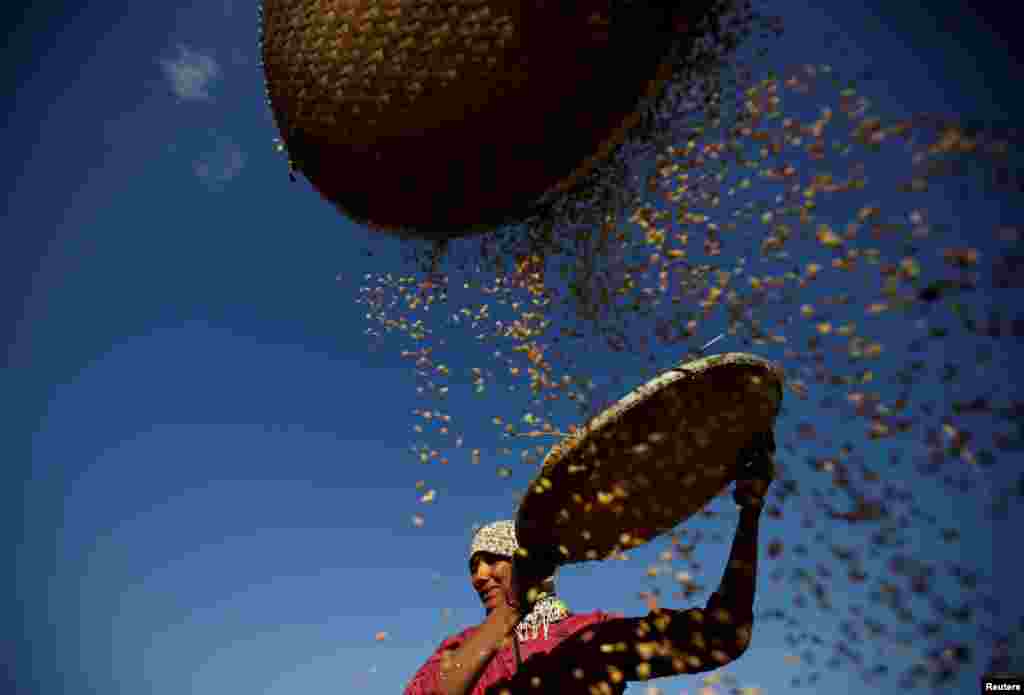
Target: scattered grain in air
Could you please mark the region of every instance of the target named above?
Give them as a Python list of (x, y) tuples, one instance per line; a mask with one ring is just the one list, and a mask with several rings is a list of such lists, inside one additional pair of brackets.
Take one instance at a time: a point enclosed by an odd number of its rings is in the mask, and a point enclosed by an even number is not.
[[(837, 459), (828, 435), (832, 435), (828, 407), (837, 415), (836, 404), (853, 406), (870, 427), (862, 439), (875, 439), (903, 432), (937, 449), (946, 448), (947, 441), (928, 444), (929, 432), (952, 420), (952, 414), (945, 411), (944, 404), (920, 404), (929, 406), (918, 420), (912, 394), (903, 397), (908, 403), (891, 407), (883, 402), (888, 400), (888, 393), (846, 393), (852, 387), (874, 380), (885, 385), (894, 375), (908, 389), (932, 376), (928, 370), (886, 364), (880, 361), (895, 354), (896, 358), (927, 363), (927, 345), (925, 342), (907, 352), (920, 352), (919, 357), (901, 352), (900, 344), (887, 343), (883, 351), (882, 344), (869, 338), (855, 338), (855, 329), (851, 319), (867, 316), (874, 323), (898, 320), (904, 306), (916, 295), (920, 301), (934, 293), (918, 296), (921, 293), (907, 292), (918, 278), (929, 277), (927, 285), (945, 288), (945, 295), (958, 294), (958, 314), (966, 330), (956, 333), (962, 326), (952, 323), (947, 326), (936, 325), (942, 316), (927, 317), (928, 324), (923, 326), (926, 339), (999, 339), (998, 335), (988, 336), (985, 325), (975, 317), (969, 321), (965, 311), (974, 309), (967, 293), (959, 293), (953, 288), (963, 283), (964, 290), (977, 281), (963, 273), (990, 261), (987, 256), (965, 247), (941, 249), (931, 245), (936, 234), (923, 234), (928, 228), (937, 229), (940, 219), (933, 222), (925, 211), (914, 209), (887, 218), (903, 220), (900, 224), (883, 222), (879, 207), (873, 204), (857, 211), (859, 205), (853, 207), (854, 223), (843, 228), (822, 225), (818, 209), (825, 197), (841, 196), (864, 187), (855, 185), (858, 181), (867, 184), (870, 171), (860, 171), (849, 176), (813, 171), (801, 163), (777, 168), (779, 178), (795, 182), (813, 178), (803, 196), (804, 183), (774, 197), (774, 203), (769, 195), (762, 204), (744, 206), (742, 213), (732, 216), (744, 222), (762, 220), (772, 226), (771, 233), (777, 235), (780, 243), (761, 247), (761, 251), (743, 272), (749, 283), (731, 282), (741, 274), (725, 278), (726, 266), (713, 265), (687, 278), (693, 281), (691, 295), (695, 304), (703, 298), (727, 304), (727, 310), (736, 312), (737, 331), (758, 327), (756, 345), (781, 342), (779, 330), (768, 331), (767, 327), (773, 323), (772, 303), (784, 314), (786, 326), (792, 323), (791, 318), (803, 318), (807, 323), (798, 331), (809, 333), (809, 346), (803, 354), (789, 347), (803, 343), (790, 334), (784, 361), (797, 378), (786, 380), (790, 391), (802, 400), (810, 397), (808, 384), (814, 384), (815, 396), (823, 396), (820, 423), (817, 437), (800, 438), (797, 421), (779, 418), (777, 436), (802, 439), (801, 448), (821, 447), (820, 451), (807, 453), (813, 463), (834, 459), (849, 469), (842, 472), (836, 463), (820, 469), (825, 475), (816, 475), (807, 471), (801, 477), (802, 466), (795, 466), (791, 474), (793, 490), (787, 490), (779, 480), (780, 491), (805, 500), (810, 494), (816, 498), (839, 482), (833, 476), (841, 473), (853, 475), (857, 470), (848, 452)], [(828, 149), (825, 133), (829, 118), (847, 118), (856, 129), (855, 140), (866, 145), (884, 142), (886, 136), (904, 135), (907, 142), (919, 133), (917, 125), (911, 122), (899, 122), (890, 126), (868, 113), (873, 106), (864, 98), (849, 89), (842, 92), (840, 108), (828, 109), (813, 117), (818, 120), (802, 122), (781, 109), (784, 102), (775, 94), (784, 90), (803, 95), (822, 91), (821, 77), (833, 74), (826, 66), (809, 66), (788, 76), (744, 85), (749, 111), (760, 116), (770, 110), (779, 117), (781, 139), (767, 147), (768, 141), (760, 137), (767, 132), (749, 124), (736, 130), (737, 136), (754, 142), (761, 148), (761, 159), (770, 155), (782, 155), (781, 148), (794, 148), (798, 157), (805, 151), (820, 162), (813, 167), (829, 168), (830, 162), (824, 159), (833, 151), (846, 158), (849, 148)], [(679, 171), (683, 167), (665, 166), (657, 172), (665, 186), (666, 198), (673, 207), (678, 206), (665, 219), (653, 207), (640, 208), (633, 221), (647, 233), (647, 238), (662, 243), (671, 239), (680, 249), (652, 249), (640, 244), (645, 242), (644, 234), (633, 240), (621, 239), (623, 256), (639, 252), (637, 258), (648, 257), (654, 251), (663, 255), (650, 259), (650, 264), (660, 266), (652, 271), (643, 268), (639, 273), (625, 270), (621, 264), (610, 275), (619, 275), (615, 283), (624, 287), (619, 292), (613, 284), (608, 290), (627, 301), (639, 296), (664, 296), (665, 286), (674, 287), (676, 276), (664, 272), (672, 262), (687, 257), (683, 249), (687, 244), (686, 225), (709, 222), (700, 218), (691, 207), (705, 207), (701, 200), (716, 208), (719, 192), (713, 191), (706, 198), (697, 192), (705, 180), (712, 186), (716, 182), (728, 190), (729, 197), (742, 197), (748, 184), (750, 192), (763, 192), (756, 182), (750, 186), (748, 178), (734, 186), (726, 182), (724, 172), (720, 175), (708, 169), (705, 173), (697, 167), (688, 174)], [(471, 298), (469, 308), (458, 312), (459, 320), (467, 327), (473, 322), (468, 338), (491, 339), (492, 338), (515, 338), (520, 344), (537, 336), (530, 334), (535, 320), (525, 315), (522, 309), (532, 305), (520, 301), (510, 290), (521, 279), (515, 273), (496, 272), (493, 280), (484, 278), (465, 283), (453, 278), (452, 284), (490, 295), (488, 302), (496, 309), (498, 305), (510, 306), (519, 315), (508, 325), (494, 326), (486, 304), (479, 305)], [(387, 332), (404, 332), (406, 336), (418, 340), (426, 338), (436, 339), (440, 345), (443, 340), (435, 338), (426, 321), (414, 321), (397, 313), (393, 317), (388, 314), (407, 310), (418, 289), (423, 287), (422, 277), (392, 277), (391, 275), (378, 277), (379, 288), (361, 291), (370, 311), (366, 318), (379, 320)], [(561, 396), (562, 400), (583, 401), (568, 387), (574, 380), (562, 375), (557, 366), (553, 370), (546, 363), (556, 364), (561, 358), (534, 345), (523, 349), (533, 366), (520, 369), (505, 362), (495, 354), (495, 370), (477, 370), (471, 386), (479, 396), (484, 395), (484, 382), (494, 379), (494, 372), (529, 378), (532, 387)], [(869, 270), (872, 274), (881, 271), (876, 288), (873, 274), (866, 286), (844, 281), (852, 294), (865, 286), (868, 292), (850, 302), (844, 294), (837, 297), (813, 295), (807, 286), (836, 279), (828, 271), (837, 269), (849, 274)], [(696, 167), (704, 165), (707, 158), (723, 163), (727, 161), (733, 142), (708, 144), (695, 139), (668, 149), (676, 157), (700, 157)], [(934, 156), (943, 152), (965, 153), (968, 139), (959, 131), (945, 130), (939, 146), (907, 160), (921, 171), (928, 170)], [(856, 247), (866, 235), (876, 239), (888, 236), (895, 240), (898, 234), (912, 240), (917, 249), (900, 254), (909, 256), (901, 261), (899, 256), (889, 257), (886, 250)], [(824, 545), (827, 553), (832, 541), (828, 533), (830, 518), (819, 514), (817, 505), (808, 505), (805, 521), (825, 528), (814, 542)], [(427, 379), (437, 373), (445, 373), (443, 366), (434, 367), (428, 348), (420, 348), (410, 357), (419, 361), (418, 374)], [(831, 334), (849, 339), (850, 344), (822, 350), (818, 324), (829, 324)], [(700, 328), (695, 316), (686, 316), (684, 311), (674, 321), (680, 337), (693, 337)], [(847, 370), (846, 354), (858, 360), (878, 359), (877, 379), (867, 370), (857, 373)], [(705, 253), (728, 258), (729, 235), (706, 240)], [(990, 384), (977, 383), (978, 392), (983, 395), (989, 413), (1006, 404), (996, 405), (1002, 396), (992, 392)], [(759, 691), (755, 688), (730, 687), (734, 682), (726, 680), (717, 689), (705, 688), (700, 693), (733, 692), (733, 695), (753, 695)], [(857, 562), (835, 574), (835, 577), (850, 577), (850, 581), (864, 582), (865, 572)], [(685, 573), (675, 574), (686, 597), (703, 590)], [(892, 460), (893, 473), (913, 475), (914, 456), (901, 461)], [(567, 342), (584, 337), (566, 324), (552, 326)], [(542, 305), (534, 301), (543, 322), (554, 319), (557, 304)], [(762, 258), (769, 263), (785, 262), (794, 270), (773, 276), (776, 270), (759, 265)], [(444, 388), (436, 385), (418, 387), (416, 393), (433, 397), (441, 396)], [(954, 477), (945, 477), (948, 483), (940, 482), (941, 475), (920, 481), (926, 486), (933, 483), (939, 489), (954, 484)], [(958, 456), (981, 464), (981, 454), (964, 446)], [(805, 230), (782, 230), (782, 222), (798, 217)], [(708, 224), (707, 231), (735, 231), (738, 224)], [(820, 507), (826, 514), (847, 510), (836, 501)], [(801, 543), (788, 550), (795, 556), (809, 556), (808, 548)], [(999, 242), (1016, 242), (1020, 234), (1000, 231)], [(827, 305), (828, 316), (821, 315), (809, 304), (802, 308), (803, 301)], [(907, 418), (905, 421), (890, 419), (897, 412), (915, 412), (914, 422)], [(925, 190), (928, 179), (934, 178), (926, 172), (916, 180), (918, 190)], [(769, 545), (768, 555), (782, 557), (782, 543)], [(901, 540), (897, 529), (891, 532), (893, 537), (886, 537), (887, 546)], [(1002, 448), (1010, 443), (1005, 436), (987, 448)], [(943, 534), (940, 542), (951, 543), (959, 540), (952, 533)], [(541, 420), (556, 419), (545, 403)], [(971, 345), (957, 345), (955, 349), (962, 354), (971, 354)], [(973, 401), (976, 394), (964, 394), (959, 400), (965, 405)], [(513, 411), (508, 418), (515, 423), (526, 409)], [(893, 507), (913, 502), (899, 498), (890, 501)], [(828, 256), (845, 247), (851, 250), (832, 259)], [(786, 657), (787, 662), (801, 664), (802, 658), (795, 656)], [(716, 295), (708, 289), (709, 283), (724, 290)], [(690, 667), (702, 666), (696, 657), (689, 657)], [(525, 415), (523, 419), (532, 429), (541, 429)], [(413, 454), (426, 453), (430, 448), (413, 447)], [(885, 460), (863, 451), (865, 460)], [(693, 562), (688, 553), (678, 552), (679, 559)], [(616, 505), (620, 501), (607, 492), (605, 499)], [(979, 142), (972, 151), (981, 154), (986, 148)], [(674, 305), (685, 303), (682, 296), (672, 296)], [(935, 616), (937, 623), (946, 622), (942, 610)], [(795, 575), (799, 585), (807, 582), (808, 576)], [(419, 312), (429, 303), (429, 298), (414, 308)], [(417, 486), (418, 496), (426, 490), (426, 483)], [(993, 258), (1006, 250), (992, 248)], [(958, 275), (943, 278), (942, 269)], [(850, 479), (850, 488), (858, 487), (859, 480)], [(785, 579), (789, 575), (779, 569), (778, 578)], [(430, 417), (423, 417), (424, 424), (429, 431)], [(803, 458), (804, 454), (791, 452), (795, 460)], [(661, 695), (656, 689), (648, 690), (647, 695)], [(520, 277), (528, 271), (524, 267), (517, 268)], [(914, 229), (904, 230), (901, 225), (908, 222)], [(658, 443), (655, 438), (645, 440), (650, 446)], [(958, 384), (965, 391), (975, 385)], [(1008, 328), (1003, 328), (1003, 336), (1011, 337)], [(893, 650), (909, 648), (896, 643)], [(961, 433), (959, 429), (948, 437), (955, 438)], [(944, 371), (933, 370), (939, 379)], [(373, 282), (373, 275), (367, 275), (365, 281)], [(881, 289), (881, 297), (874, 294), (875, 289)], [(616, 300), (604, 301), (605, 308)], [(695, 562), (689, 569), (699, 571)], [(888, 324), (878, 329), (887, 332)], [(863, 231), (855, 224), (865, 224)], [(716, 308), (707, 303), (704, 309)], [(549, 426), (544, 424), (543, 431), (548, 432)], [(508, 449), (499, 450), (502, 457)], [(696, 542), (698, 534), (689, 537)], [(799, 615), (791, 618), (797, 624)], [(655, 312), (655, 319), (664, 318)], [(687, 661), (679, 657), (680, 665)], [(871, 478), (876, 484), (880, 477)], [(1001, 268), (1005, 274), (1010, 268)], [(567, 320), (572, 321), (571, 310)], [(475, 458), (479, 462), (479, 449)], [(800, 482), (799, 491), (794, 484)]]

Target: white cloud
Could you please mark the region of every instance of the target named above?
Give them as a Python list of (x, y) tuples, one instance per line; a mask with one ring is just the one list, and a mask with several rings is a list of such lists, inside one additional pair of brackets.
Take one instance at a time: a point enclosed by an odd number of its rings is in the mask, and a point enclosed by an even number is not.
[(212, 150), (208, 152), (193, 163), (193, 169), (195, 174), (210, 191), (222, 191), (226, 184), (238, 176), (244, 167), (246, 160), (245, 154), (238, 145), (228, 138), (219, 135)]
[(195, 51), (183, 45), (179, 45), (179, 57), (175, 60), (162, 59), (160, 63), (166, 77), (170, 82), (174, 93), (183, 100), (205, 100), (211, 98), (208, 89), (211, 83), (222, 74), (220, 67), (213, 57)]

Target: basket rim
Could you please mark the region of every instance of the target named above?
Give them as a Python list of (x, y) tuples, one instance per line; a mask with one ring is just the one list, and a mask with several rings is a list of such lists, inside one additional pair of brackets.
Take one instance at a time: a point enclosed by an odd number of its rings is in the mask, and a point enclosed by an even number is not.
[(728, 352), (699, 358), (680, 363), (630, 391), (624, 396), (553, 446), (541, 464), (539, 477), (562, 460), (568, 457), (595, 433), (615, 423), (653, 394), (679, 381), (691, 378), (716, 366), (733, 365), (762, 368), (768, 375), (775, 378), (780, 405), (784, 391), (785, 377), (782, 368), (776, 363), (753, 354), (741, 352)]

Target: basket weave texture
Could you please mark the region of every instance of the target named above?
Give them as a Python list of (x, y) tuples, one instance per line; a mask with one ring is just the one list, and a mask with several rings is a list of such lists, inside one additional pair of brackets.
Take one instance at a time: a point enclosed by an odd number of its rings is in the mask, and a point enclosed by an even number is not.
[(684, 363), (643, 384), (551, 449), (523, 498), (516, 517), (519, 542), (524, 548), (559, 548), (564, 564), (602, 559), (649, 541), (694, 515), (735, 479), (737, 455), (755, 434), (772, 429), (782, 401), (784, 378), (781, 368), (766, 360), (746, 353), (724, 353)]
[(261, 49), (268, 101), (292, 161), (320, 193), (348, 216), (381, 230), (415, 230), (428, 239), (458, 236), (501, 222), (555, 191), (568, 189), (611, 151), (638, 118), (638, 105), (669, 77), (668, 54), (680, 37), (678, 17), (696, 15), (706, 0), (668, 3), (643, 0), (264, 0), (261, 10)]

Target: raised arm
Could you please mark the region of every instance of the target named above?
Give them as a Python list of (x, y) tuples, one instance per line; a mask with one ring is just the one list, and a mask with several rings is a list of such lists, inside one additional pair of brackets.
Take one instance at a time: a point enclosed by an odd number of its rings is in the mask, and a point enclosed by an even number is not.
[(666, 676), (714, 670), (739, 656), (749, 641), (749, 627), (744, 634), (740, 628), (716, 626), (710, 618), (716, 604), (713, 596), (708, 608), (679, 611), (665, 609), (656, 611), (643, 618), (610, 618), (573, 635), (546, 654), (536, 654), (527, 659), (512, 677), (494, 684), (487, 691), (487, 695), (501, 695), (538, 692), (574, 695), (578, 693), (619, 692), (623, 681), (645, 680)]
[[(643, 619), (616, 624), (609, 623), (599, 629), (596, 641), (606, 643), (612, 641), (619, 646), (613, 653), (621, 656), (611, 662), (626, 678), (643, 680), (664, 676), (713, 670), (738, 658), (749, 646), (753, 624), (753, 606), (756, 590), (759, 524), (765, 496), (774, 476), (773, 458), (776, 443), (770, 431), (757, 437), (740, 452), (738, 463), (742, 470), (736, 484), (733, 496), (740, 509), (739, 521), (721, 583), (702, 610), (672, 611), (655, 611)], [(632, 640), (626, 633), (631, 628), (633, 632)]]

